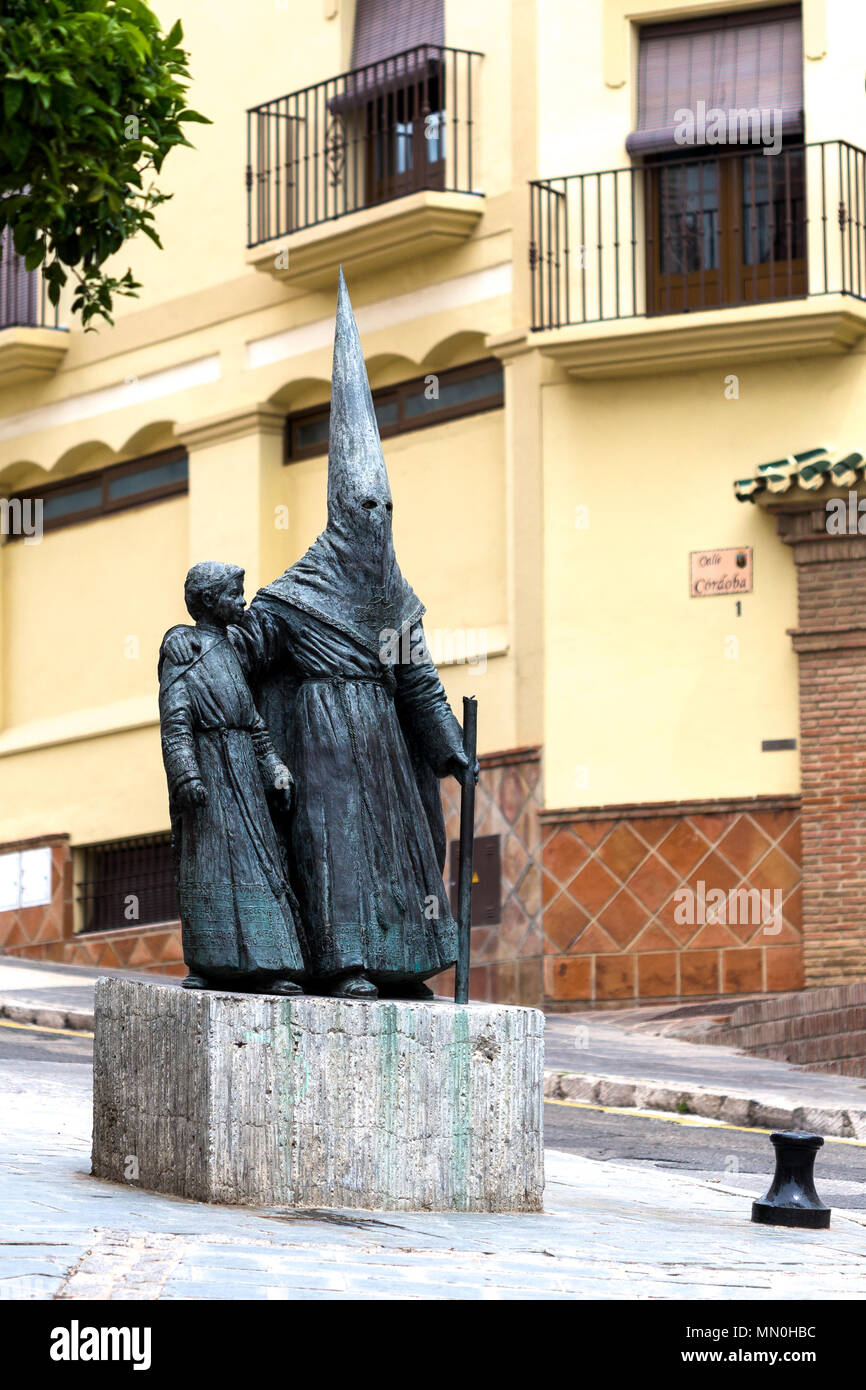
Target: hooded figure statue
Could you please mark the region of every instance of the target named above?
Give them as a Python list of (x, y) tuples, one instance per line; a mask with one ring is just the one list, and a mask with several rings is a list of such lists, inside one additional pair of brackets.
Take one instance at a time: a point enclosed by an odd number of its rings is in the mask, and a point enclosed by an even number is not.
[(293, 771), (297, 791), (291, 816), (285, 824), (292, 885), (298, 901), (313, 989), (333, 995), (423, 997), (431, 993), (422, 981), (455, 963), (457, 931), (444, 887), (445, 834), (437, 779), (469, 776), (460, 725), (452, 713), (425, 644), (420, 601), (401, 574), (393, 549), (391, 493), (357, 328), (341, 270), (334, 345), (329, 443), (327, 527), (303, 556), (257, 595), (229, 634), (278, 753)]

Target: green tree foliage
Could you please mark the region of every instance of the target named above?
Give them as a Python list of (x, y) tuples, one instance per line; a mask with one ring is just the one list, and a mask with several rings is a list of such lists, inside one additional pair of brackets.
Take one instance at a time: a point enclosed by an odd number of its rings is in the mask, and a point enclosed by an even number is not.
[(154, 209), (169, 198), (151, 183), (173, 146), (190, 144), (183, 132), (185, 122), (211, 123), (184, 103), (190, 73), (179, 20), (166, 35), (153, 11), (141, 0), (3, 0), (0, 15), (0, 78), (4, 100), (0, 130), (0, 227), (11, 226), (14, 245), (29, 271), (41, 266), (51, 303), (56, 306), (70, 271), (77, 281), (72, 307), (86, 327), (94, 317), (110, 322), (114, 294), (135, 295), (140, 287), (129, 270), (119, 279), (103, 272), (104, 262), (140, 231), (161, 247), (154, 223)]

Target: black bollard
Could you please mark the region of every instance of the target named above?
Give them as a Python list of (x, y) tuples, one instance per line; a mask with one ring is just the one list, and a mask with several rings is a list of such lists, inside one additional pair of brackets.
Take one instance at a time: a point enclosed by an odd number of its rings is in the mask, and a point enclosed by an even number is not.
[(753, 1202), (751, 1220), (758, 1223), (826, 1230), (830, 1225), (831, 1209), (822, 1203), (814, 1186), (813, 1173), (816, 1154), (825, 1141), (821, 1136), (805, 1132), (773, 1132), (770, 1137), (776, 1151), (776, 1169), (771, 1187), (763, 1198)]

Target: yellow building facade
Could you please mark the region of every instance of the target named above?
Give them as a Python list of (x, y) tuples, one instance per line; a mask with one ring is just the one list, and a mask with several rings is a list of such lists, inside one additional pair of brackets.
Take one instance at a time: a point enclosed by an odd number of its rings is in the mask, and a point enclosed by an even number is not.
[[(377, 406), (394, 498), (395, 542), (402, 569), (427, 606), (427, 634), (455, 713), (465, 693), (479, 697), (479, 897), (473, 933), (473, 995), (557, 1007), (788, 989), (861, 975), (866, 959), (862, 726), (866, 624), (860, 532), (829, 533), (826, 502), (861, 497), (866, 375), (866, 177), (863, 81), (866, 11), (856, 0), (804, 0), (803, 6), (645, 0), (423, 0), (256, 0), (242, 10), (183, 0), (159, 13), (182, 19), (194, 80), (191, 103), (214, 120), (164, 166), (163, 250), (137, 242), (124, 255), (144, 289), (118, 306), (115, 328), (84, 334), (68, 316), (47, 327), (34, 290), (7, 294), (0, 338), (0, 477), (5, 535), (0, 554), (0, 948), (29, 957), (183, 971), (171, 905), (168, 811), (156, 710), (156, 656), (163, 631), (184, 619), (183, 578), (191, 563), (214, 558), (244, 565), (248, 598), (303, 553), (325, 523), (327, 405), (337, 266), (344, 265)], [(457, 786), (443, 786), (449, 840), (457, 836)], [(26, 534), (27, 507), (42, 501), (42, 534)], [(717, 589), (698, 586), (701, 567), (731, 576)]]

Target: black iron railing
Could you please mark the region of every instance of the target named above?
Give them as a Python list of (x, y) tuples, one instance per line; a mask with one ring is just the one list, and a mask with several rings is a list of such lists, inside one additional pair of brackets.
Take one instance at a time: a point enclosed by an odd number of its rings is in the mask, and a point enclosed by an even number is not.
[(568, 325), (683, 312), (838, 293), (866, 300), (866, 152), (843, 141), (783, 146), (775, 155), (756, 147), (707, 151), (686, 159), (664, 159), (620, 169), (534, 181), (530, 184), (532, 327), (535, 331)]
[(175, 884), (174, 860), (170, 835), (166, 833), (91, 846), (81, 850), (81, 874), (78, 884), (78, 898), (81, 905), (82, 931), (96, 931), (118, 929), (176, 920), (179, 916)]
[(56, 328), (60, 327), (58, 309), (50, 304), (47, 294), (47, 284), (40, 270), (27, 272), (23, 258), (14, 251), (8, 227), (4, 228), (0, 240), (0, 329), (19, 326)]
[(482, 55), (472, 51), (425, 45), (343, 74), (256, 107), (247, 112), (247, 160), (248, 244), (252, 246), (425, 188), (476, 194), (474, 140), (478, 64)]

